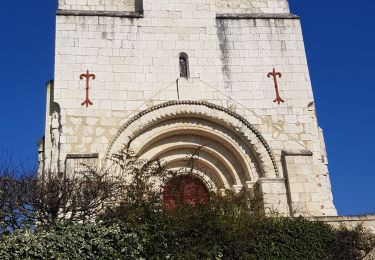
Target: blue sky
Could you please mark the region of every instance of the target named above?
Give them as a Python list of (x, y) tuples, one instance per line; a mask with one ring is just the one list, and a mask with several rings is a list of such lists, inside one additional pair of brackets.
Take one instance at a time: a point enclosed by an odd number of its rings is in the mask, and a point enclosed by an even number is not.
[[(371, 0), (344, 1), (338, 0), (290, 0), (290, 5), (293, 13), (301, 16), (311, 76), (313, 84), (319, 121), (325, 133), (335, 203), (340, 215), (375, 213), (375, 170), (371, 163), (374, 159), (375, 149), (375, 31), (373, 17), (375, 1)], [(0, 160), (12, 155), (14, 160), (29, 164), (36, 161), (37, 142), (44, 132), (45, 89), (46, 81), (53, 78), (54, 36), (54, 26), (56, 3), (52, 0), (19, 0), (2, 2), (0, 50)]]

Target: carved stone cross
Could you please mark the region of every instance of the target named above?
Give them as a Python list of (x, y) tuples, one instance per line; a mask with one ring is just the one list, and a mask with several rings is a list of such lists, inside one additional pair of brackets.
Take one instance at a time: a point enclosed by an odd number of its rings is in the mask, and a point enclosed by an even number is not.
[(267, 76), (269, 79), (272, 76), (274, 80), (274, 82), (276, 93), (276, 99), (272, 102), (277, 102), (279, 105), (282, 101), (282, 103), (286, 102), (280, 97), (278, 84), (277, 79), (277, 77), (278, 75), (280, 79), (282, 76), (283, 75), (279, 72), (276, 72), (275, 68), (274, 67), (273, 72), (268, 73)]
[(93, 105), (93, 104), (89, 98), (89, 81), (91, 77), (94, 81), (96, 78), (97, 77), (93, 74), (91, 74), (90, 75), (89, 70), (87, 70), (86, 74), (81, 74), (80, 77), (81, 81), (84, 78), (86, 78), (86, 97), (85, 101), (80, 104), (83, 106), (85, 105), (87, 108), (89, 105)]

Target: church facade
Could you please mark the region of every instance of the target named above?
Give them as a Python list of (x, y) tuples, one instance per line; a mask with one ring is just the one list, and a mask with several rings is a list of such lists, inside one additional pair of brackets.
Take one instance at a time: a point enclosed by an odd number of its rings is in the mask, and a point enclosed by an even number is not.
[(246, 189), (260, 194), (267, 210), (274, 210), (284, 215), (337, 216), (332, 197), (323, 133), (318, 124), (299, 17), (290, 13), (287, 0), (59, 0), (56, 24), (55, 79), (48, 83), (45, 136), (39, 147), (40, 167), (55, 172), (63, 172), (85, 163), (99, 166), (127, 145), (143, 159), (159, 159), (167, 169), (177, 169), (185, 163), (188, 155), (199, 149), (198, 167), (194, 171), (194, 178), (217, 192), (223, 189), (238, 191)]

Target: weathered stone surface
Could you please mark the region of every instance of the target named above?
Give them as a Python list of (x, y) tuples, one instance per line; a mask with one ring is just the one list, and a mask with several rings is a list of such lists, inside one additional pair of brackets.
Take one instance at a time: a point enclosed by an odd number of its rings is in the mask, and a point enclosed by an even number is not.
[(369, 231), (375, 234), (375, 215), (367, 215), (363, 216), (340, 216), (322, 217), (316, 218), (319, 220), (323, 221), (332, 225), (335, 227), (340, 227), (338, 226), (343, 225), (349, 228), (355, 228), (356, 226), (361, 225)]
[[(120, 0), (60, 0), (56, 29), (55, 80), (46, 105), (58, 104), (59, 127), (51, 122), (52, 110), (48, 109), (44, 155), (45, 164), (64, 169), (66, 157), (72, 154), (98, 154), (98, 161), (103, 160), (132, 139), (132, 146), (145, 156), (157, 156), (174, 161), (168, 167), (177, 167), (182, 160), (195, 146), (206, 145), (200, 164), (207, 168), (207, 174), (202, 170), (196, 173), (207, 182), (213, 183), (217, 191), (226, 188), (237, 190), (242, 187), (261, 191), (267, 207), (276, 209), (285, 215), (294, 212), (305, 215), (336, 215), (331, 192), (323, 135), (316, 118), (312, 91), (299, 18), (290, 14), (287, 0), (188, 0), (184, 1), (168, 0), (147, 0), (140, 6), (140, 1)], [(87, 108), (81, 105), (85, 95), (86, 82), (80, 79), (80, 75), (88, 70), (96, 75), (96, 79), (90, 81), (90, 99), (94, 104)], [(282, 73), (282, 77), (277, 79), (281, 96), (286, 102), (279, 105), (275, 101), (275, 87), (273, 79), (266, 76), (274, 69)], [(188, 77), (181, 77), (180, 60), (182, 53), (186, 60), (183, 64), (188, 64)], [(301, 149), (310, 153), (298, 155)]]
[(289, 6), (287, 0), (216, 0), (216, 4), (217, 12), (222, 13), (267, 13), (271, 14), (280, 13), (289, 13)]
[(70, 10), (81, 10), (102, 11), (134, 11), (135, 9), (135, 0), (60, 0), (58, 1), (59, 9)]

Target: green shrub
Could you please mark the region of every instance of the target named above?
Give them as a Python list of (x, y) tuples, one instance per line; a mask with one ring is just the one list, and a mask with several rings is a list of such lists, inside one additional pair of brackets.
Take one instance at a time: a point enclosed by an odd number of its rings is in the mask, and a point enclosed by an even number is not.
[[(136, 214), (132, 214), (132, 218), (120, 218), (116, 221), (103, 218), (100, 222), (89, 224), (63, 223), (47, 228), (38, 228), (33, 231), (18, 231), (14, 234), (0, 237), (0, 259), (336, 259), (359, 259), (374, 246), (374, 236), (368, 234), (361, 228), (350, 230), (343, 228), (337, 230), (324, 223), (297, 218), (266, 217), (247, 211), (242, 211), (240, 206), (235, 203), (231, 205), (215, 201), (205, 205), (199, 205), (193, 208), (188, 205), (182, 205), (178, 208), (155, 212), (138, 210)], [(140, 212), (139, 218), (136, 222), (136, 215)]]
[(137, 234), (121, 229), (118, 225), (114, 225), (107, 227), (87, 224), (83, 225), (77, 224), (60, 224), (49, 230), (37, 230), (34, 232), (22, 232), (16, 233), (10, 236), (2, 237), (0, 241), (0, 259), (101, 259), (138, 258), (140, 255), (142, 244)]
[(211, 194), (204, 200), (189, 205), (179, 198), (179, 193), (170, 193), (177, 198), (170, 208), (163, 206), (163, 187), (155, 188), (160, 183), (168, 183), (172, 178), (188, 172), (194, 167), (194, 155), (187, 161), (188, 165), (179, 172), (171, 172), (163, 168), (160, 162), (139, 160), (136, 156), (126, 150), (115, 157), (124, 172), (115, 178), (107, 170), (100, 175), (91, 169), (74, 178), (54, 176), (41, 182), (33, 176), (21, 178), (7, 173), (0, 175), (0, 259), (229, 259), (299, 259), (361, 259), (375, 244), (375, 238), (361, 227), (351, 230), (345, 228), (335, 229), (325, 223), (298, 218), (265, 217), (261, 200), (245, 192), (238, 194), (227, 192), (226, 196)]

